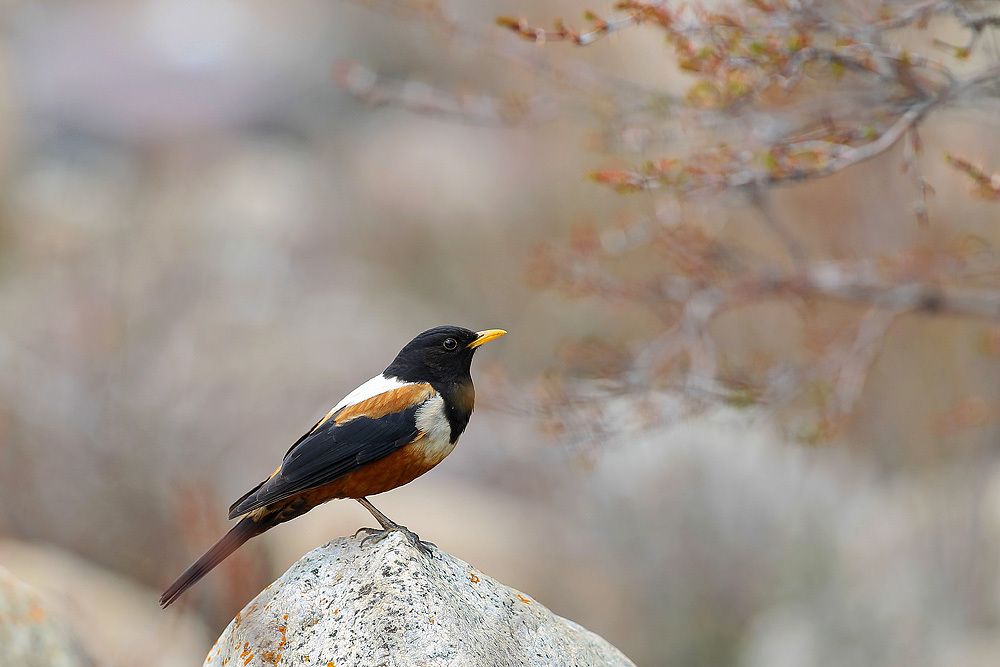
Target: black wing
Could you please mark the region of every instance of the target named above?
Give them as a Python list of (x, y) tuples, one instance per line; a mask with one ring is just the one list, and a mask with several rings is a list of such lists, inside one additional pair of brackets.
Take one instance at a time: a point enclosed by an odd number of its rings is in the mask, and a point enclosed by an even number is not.
[(302, 437), (287, 453), (280, 469), (234, 504), (230, 510), (229, 519), (234, 518), (274, 502), (336, 480), (366, 464), (384, 457), (420, 436), (421, 432), (416, 425), (416, 413), (422, 403), (376, 418), (359, 416), (339, 424), (331, 417)]

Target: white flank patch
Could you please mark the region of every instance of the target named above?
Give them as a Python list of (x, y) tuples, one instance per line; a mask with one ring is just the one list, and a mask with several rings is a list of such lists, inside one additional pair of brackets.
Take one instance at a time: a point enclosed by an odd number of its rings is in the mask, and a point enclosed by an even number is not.
[(416, 411), (416, 424), (419, 430), (425, 434), (425, 438), (419, 445), (430, 465), (435, 465), (445, 458), (454, 448), (456, 443), (451, 441), (451, 429), (444, 410), (444, 399), (438, 394), (429, 399)]
[(386, 377), (381, 374), (379, 374), (359, 386), (342, 399), (329, 413), (331, 415), (342, 408), (351, 405), (355, 404), (386, 392), (406, 386), (413, 383), (403, 382), (396, 378), (392, 377)]

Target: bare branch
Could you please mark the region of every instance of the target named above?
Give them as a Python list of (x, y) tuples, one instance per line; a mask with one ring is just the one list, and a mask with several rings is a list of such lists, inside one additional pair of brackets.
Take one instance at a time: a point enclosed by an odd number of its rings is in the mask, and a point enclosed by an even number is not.
[(489, 26), (473, 22), (462, 22), (446, 14), (440, 5), (416, 0), (346, 0), (363, 7), (387, 13), (410, 22), (423, 24), (443, 39), (472, 51), (500, 58), (552, 83), (557, 87), (600, 96), (612, 96), (629, 104), (638, 105), (656, 93), (636, 83), (601, 71), (576, 59), (562, 59), (545, 50), (516, 39)]
[(454, 94), (437, 89), (418, 81), (398, 81), (380, 80), (376, 73), (353, 61), (343, 59), (333, 69), (333, 79), (346, 90), (370, 106), (395, 106), (418, 114), (439, 115), (475, 123), (505, 125), (536, 125), (550, 121), (558, 115), (558, 108), (555, 102), (549, 98), (541, 96), (526, 98), (511, 95), (505, 98), (474, 94)]
[(989, 174), (981, 168), (963, 158), (946, 153), (945, 159), (949, 164), (968, 176), (973, 182), (975, 186), (974, 191), (975, 196), (991, 200), (1000, 199), (1000, 172)]
[(827, 262), (814, 264), (805, 271), (797, 274), (790, 273), (756, 276), (740, 282), (739, 292), (748, 295), (796, 294), (802, 296), (816, 296), (871, 305), (878, 308), (901, 312), (910, 311), (961, 316), (994, 321), (1000, 320), (1000, 291), (989, 289), (949, 288), (933, 284), (918, 282), (895, 283), (880, 276), (870, 262)]
[(540, 43), (559, 41), (569, 41), (581, 46), (588, 46), (600, 38), (621, 30), (639, 25), (641, 21), (638, 14), (629, 14), (621, 18), (605, 20), (593, 14), (588, 14), (587, 19), (593, 24), (593, 29), (585, 32), (581, 32), (567, 26), (561, 21), (557, 20), (554, 29), (548, 30), (531, 26), (523, 19), (511, 17), (499, 17), (495, 22), (501, 27), (509, 29), (524, 39)]
[(851, 347), (842, 353), (843, 359), (836, 363), (837, 370), (832, 409), (838, 414), (845, 415), (852, 413), (859, 399), (870, 369), (889, 329), (901, 312), (897, 311), (872, 308), (862, 319), (858, 327), (857, 335)]
[[(752, 164), (769, 161), (759, 155), (745, 151), (735, 154), (719, 151), (689, 157), (685, 165), (697, 165), (694, 170), (677, 161), (660, 161), (647, 174), (623, 170), (601, 171), (592, 174), (593, 180), (610, 185), (620, 191), (654, 190), (665, 187), (684, 192), (730, 188), (741, 188), (753, 185), (777, 185), (824, 177), (869, 160), (887, 151), (922, 120), (931, 109), (947, 100), (947, 96), (920, 101), (903, 114), (875, 140), (856, 146), (811, 140), (776, 145), (771, 153), (775, 160), (770, 169), (764, 170)], [(696, 167), (701, 162), (723, 163), (721, 167), (710, 171)], [(794, 157), (804, 155), (809, 160), (801, 165)]]

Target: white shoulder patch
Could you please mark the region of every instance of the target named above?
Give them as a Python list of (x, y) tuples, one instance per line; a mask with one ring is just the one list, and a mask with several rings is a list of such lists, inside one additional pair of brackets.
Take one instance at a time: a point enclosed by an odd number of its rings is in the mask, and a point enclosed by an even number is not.
[(424, 435), (420, 449), (425, 460), (432, 466), (438, 463), (451, 453), (457, 443), (451, 441), (451, 428), (446, 416), (444, 399), (439, 395), (435, 395), (424, 403), (416, 412), (416, 426)]
[(332, 414), (344, 407), (355, 404), (373, 397), (379, 394), (406, 386), (410, 383), (403, 382), (393, 377), (385, 377), (381, 373), (362, 384), (352, 391), (333, 407), (329, 414)]

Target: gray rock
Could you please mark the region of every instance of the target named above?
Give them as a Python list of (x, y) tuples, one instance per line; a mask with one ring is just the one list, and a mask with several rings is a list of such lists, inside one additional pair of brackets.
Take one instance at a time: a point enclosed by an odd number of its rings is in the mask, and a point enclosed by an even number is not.
[[(45, 607), (64, 620), (86, 654), (99, 658), (101, 667), (190, 667), (204, 658), (205, 648), (210, 645), (213, 635), (202, 620), (191, 610), (183, 610), (180, 604), (165, 611), (150, 602), (159, 596), (159, 590), (146, 587), (120, 572), (114, 572), (55, 546), (38, 543), (26, 543), (11, 539), (0, 539), (0, 564), (14, 577), (37, 593)], [(9, 663), (0, 659), (0, 667), (21, 667), (22, 663)], [(0, 638), (0, 655), (5, 642)]]
[(93, 664), (83, 651), (67, 623), (53, 615), (41, 596), (29, 586), (13, 577), (7, 570), (0, 568), (0, 666), (23, 667), (85, 667)]
[(315, 665), (322, 667), (406, 667), (413, 666), (486, 667), (635, 665), (611, 644), (575, 623), (555, 615), (527, 595), (503, 585), (464, 562), (436, 549), (431, 558), (415, 550), (401, 533), (391, 533), (382, 540), (361, 545), (361, 538), (338, 538), (310, 552), (245, 607), (228, 626), (204, 662), (206, 667), (228, 664), (268, 666), (280, 664)]

